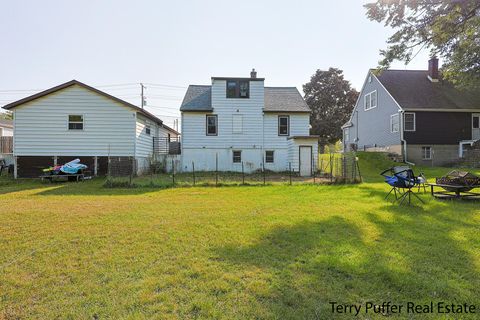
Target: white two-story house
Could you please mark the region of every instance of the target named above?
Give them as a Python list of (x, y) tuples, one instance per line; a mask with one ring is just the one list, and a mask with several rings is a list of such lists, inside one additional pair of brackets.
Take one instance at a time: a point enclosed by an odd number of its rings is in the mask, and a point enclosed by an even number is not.
[(298, 91), (295, 87), (264, 87), (264, 78), (257, 78), (255, 70), (252, 70), (250, 78), (224, 77), (211, 77), (212, 85), (190, 85), (181, 106), (182, 120), (182, 171), (190, 171), (194, 168), (200, 171), (209, 171), (217, 169), (221, 171), (240, 171), (251, 172), (257, 170), (286, 171), (291, 169), (305, 176), (312, 175), (317, 159), (318, 137), (309, 135), (310, 127), (309, 120), (311, 111)]

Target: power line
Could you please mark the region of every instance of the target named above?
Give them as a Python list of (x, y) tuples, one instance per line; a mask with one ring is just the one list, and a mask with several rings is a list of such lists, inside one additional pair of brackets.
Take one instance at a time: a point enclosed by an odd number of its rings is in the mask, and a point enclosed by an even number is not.
[(145, 83), (145, 84), (150, 86), (165, 87), (172, 88), (187, 89), (187, 87), (181, 86), (171, 85), (161, 84), (149, 83)]

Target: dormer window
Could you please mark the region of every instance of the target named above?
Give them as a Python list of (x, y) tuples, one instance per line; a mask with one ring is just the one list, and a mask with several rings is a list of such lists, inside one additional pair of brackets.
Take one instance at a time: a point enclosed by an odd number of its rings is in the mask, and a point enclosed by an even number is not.
[(247, 80), (227, 80), (226, 91), (226, 97), (229, 98), (249, 98), (249, 81)]

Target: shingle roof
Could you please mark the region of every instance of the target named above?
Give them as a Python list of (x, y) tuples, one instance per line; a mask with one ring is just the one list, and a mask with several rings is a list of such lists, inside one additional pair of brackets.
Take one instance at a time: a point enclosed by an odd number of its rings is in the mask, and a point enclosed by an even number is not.
[(443, 109), (445, 110), (480, 109), (480, 93), (470, 93), (461, 91), (446, 81), (432, 82), (427, 78), (428, 71), (418, 70), (386, 70), (377, 75), (378, 79), (403, 109)]
[(4, 127), (13, 128), (13, 121), (11, 120), (0, 119), (0, 127)]
[(74, 85), (77, 85), (86, 89), (97, 93), (105, 97), (132, 108), (143, 115), (157, 123), (162, 124), (162, 120), (157, 117), (149, 112), (143, 109), (128, 102), (106, 93), (100, 90), (93, 87), (87, 85), (79, 81), (76, 80), (72, 80), (67, 82), (43, 91), (38, 93), (16, 101), (1, 107), (7, 110), (11, 109), (23, 104), (56, 92)]
[(310, 109), (299, 92), (296, 87), (265, 87), (265, 103), (264, 111), (269, 112), (310, 112)]
[(180, 111), (212, 111), (211, 100), (211, 85), (189, 85), (186, 93), (181, 105)]
[[(310, 112), (309, 108), (300, 94), (296, 87), (264, 87), (264, 112)], [(180, 109), (182, 111), (212, 111), (211, 100), (211, 85), (190, 85), (187, 90)]]

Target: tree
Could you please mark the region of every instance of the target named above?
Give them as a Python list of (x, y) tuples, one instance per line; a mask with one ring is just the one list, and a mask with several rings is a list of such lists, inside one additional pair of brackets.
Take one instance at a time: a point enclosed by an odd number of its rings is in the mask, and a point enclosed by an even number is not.
[(328, 71), (317, 70), (309, 82), (303, 85), (306, 102), (312, 111), (310, 119), (311, 125), (311, 133), (320, 136), (320, 144), (334, 143), (342, 138), (342, 132), (341, 127), (349, 118), (354, 107), (359, 93), (351, 87), (350, 82), (344, 79), (342, 70), (330, 67)]
[(12, 120), (13, 118), (13, 113), (9, 111), (4, 111), (6, 112), (0, 112), (0, 119), (8, 120)]
[(386, 26), (392, 27), (395, 31), (388, 41), (387, 49), (379, 51), (384, 58), (380, 61), (379, 69), (387, 69), (394, 60), (399, 60), (407, 63), (411, 61), (419, 51), (425, 48), (430, 50), (432, 56), (437, 55), (443, 58), (442, 74), (445, 79), (460, 87), (471, 89), (480, 89), (480, 0), (378, 0), (374, 3), (366, 4), (367, 16), (371, 21), (384, 22)]

